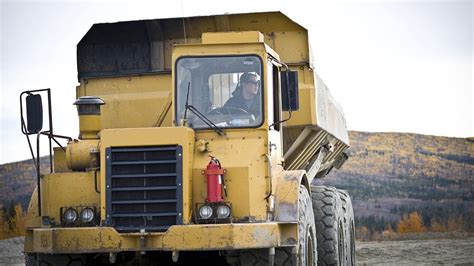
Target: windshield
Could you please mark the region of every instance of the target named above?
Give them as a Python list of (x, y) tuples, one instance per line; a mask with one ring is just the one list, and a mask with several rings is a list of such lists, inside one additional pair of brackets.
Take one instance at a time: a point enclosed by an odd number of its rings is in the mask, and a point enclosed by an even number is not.
[(227, 56), (225, 57), (204, 57), (180, 58), (176, 65), (176, 121), (181, 121), (186, 113), (187, 125), (193, 128), (209, 128), (210, 126), (194, 112), (186, 112), (186, 100), (188, 106), (195, 109), (219, 128), (254, 127), (261, 125), (263, 121), (262, 114), (263, 107), (261, 82), (261, 72), (262, 66), (260, 58), (256, 56)]

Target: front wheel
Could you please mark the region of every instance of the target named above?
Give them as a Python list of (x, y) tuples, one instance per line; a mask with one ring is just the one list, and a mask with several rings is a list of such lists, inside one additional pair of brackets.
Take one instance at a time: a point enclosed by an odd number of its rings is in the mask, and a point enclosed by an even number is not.
[(317, 259), (317, 252), (316, 229), (311, 198), (307, 188), (300, 184), (299, 201), (299, 214), (298, 231), (299, 235), (298, 256), (298, 265), (316, 265)]
[[(274, 265), (283, 265), (288, 266), (292, 265), (305, 266), (315, 266), (317, 262), (316, 233), (315, 223), (310, 194), (304, 185), (300, 185), (298, 203), (299, 207), (298, 212), (298, 245), (297, 249), (283, 248), (277, 248), (275, 254)], [(268, 249), (258, 249), (254, 250), (245, 250), (240, 253), (240, 265), (269, 265), (269, 260)]]
[(87, 256), (79, 254), (54, 254), (56, 255), (49, 254), (45, 254), (25, 253), (25, 266), (41, 266), (45, 265), (52, 266), (60, 266), (65, 265), (78, 266), (87, 265)]

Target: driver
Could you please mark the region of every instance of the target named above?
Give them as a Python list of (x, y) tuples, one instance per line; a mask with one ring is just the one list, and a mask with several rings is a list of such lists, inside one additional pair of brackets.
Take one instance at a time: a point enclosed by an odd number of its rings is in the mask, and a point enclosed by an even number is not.
[(240, 77), (239, 84), (234, 91), (231, 98), (225, 103), (223, 107), (239, 108), (244, 110), (256, 117), (260, 116), (261, 113), (259, 85), (259, 81), (256, 74), (245, 72)]

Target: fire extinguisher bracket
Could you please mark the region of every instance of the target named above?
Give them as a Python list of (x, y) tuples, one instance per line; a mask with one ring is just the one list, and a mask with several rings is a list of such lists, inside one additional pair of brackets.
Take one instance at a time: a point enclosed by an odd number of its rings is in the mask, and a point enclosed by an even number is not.
[(226, 170), (224, 169), (205, 169), (207, 170), (203, 170), (202, 173), (204, 175), (222, 175), (226, 173)]

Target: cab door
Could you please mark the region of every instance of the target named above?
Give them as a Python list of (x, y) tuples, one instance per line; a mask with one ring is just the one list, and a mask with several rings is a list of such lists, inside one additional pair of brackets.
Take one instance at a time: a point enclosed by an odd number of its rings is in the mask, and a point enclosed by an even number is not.
[(282, 124), (280, 123), (282, 119), (280, 87), (280, 67), (278, 63), (272, 60), (268, 60), (266, 68), (266, 79), (265, 81), (267, 90), (266, 99), (267, 105), (268, 103), (267, 114), (269, 127), (268, 152), (272, 169), (271, 175), (274, 176), (283, 170), (282, 163), (283, 154), (282, 137)]

